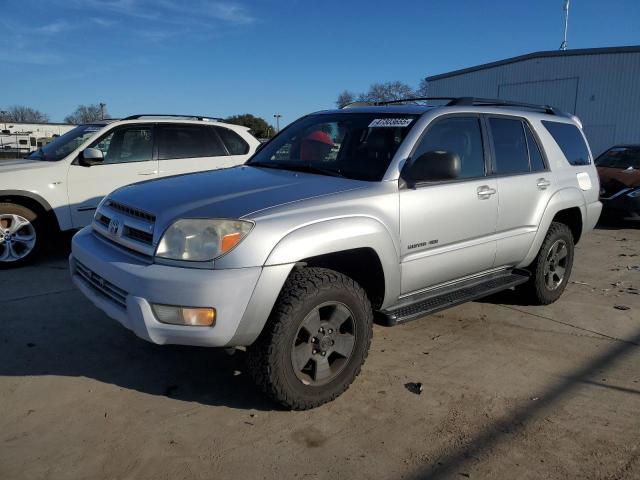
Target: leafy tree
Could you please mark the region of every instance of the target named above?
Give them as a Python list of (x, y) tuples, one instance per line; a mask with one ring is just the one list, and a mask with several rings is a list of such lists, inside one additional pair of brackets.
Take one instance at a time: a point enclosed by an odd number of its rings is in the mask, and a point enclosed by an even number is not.
[(247, 113), (238, 115), (231, 116), (225, 119), (225, 121), (232, 124), (244, 126), (249, 128), (252, 134), (258, 138), (271, 138), (274, 134), (274, 128), (266, 122), (263, 118), (254, 116), (254, 115)]
[(79, 105), (74, 112), (64, 118), (64, 122), (70, 124), (80, 124), (89, 123), (104, 119), (108, 119), (110, 117), (103, 105), (97, 104), (93, 104), (91, 105)]
[(7, 109), (0, 108), (0, 121), (5, 122), (37, 123), (45, 123), (49, 121), (49, 116), (41, 111), (26, 106), (14, 105), (6, 108)]
[(356, 95), (356, 94), (348, 90), (345, 90), (339, 94), (337, 100), (336, 99), (336, 104), (338, 108), (342, 108), (346, 105), (355, 101)]

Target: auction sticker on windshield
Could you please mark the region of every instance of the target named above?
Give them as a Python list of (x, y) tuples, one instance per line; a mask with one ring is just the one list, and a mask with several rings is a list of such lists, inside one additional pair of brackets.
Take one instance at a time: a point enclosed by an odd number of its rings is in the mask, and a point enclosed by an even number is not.
[(411, 118), (385, 118), (381, 119), (375, 119), (369, 124), (369, 128), (387, 128), (406, 127), (414, 120)]

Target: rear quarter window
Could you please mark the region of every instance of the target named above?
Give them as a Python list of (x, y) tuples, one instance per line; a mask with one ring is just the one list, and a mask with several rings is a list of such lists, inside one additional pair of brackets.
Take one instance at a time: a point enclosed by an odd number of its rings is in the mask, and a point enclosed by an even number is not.
[(243, 155), (248, 153), (250, 148), (248, 144), (235, 132), (229, 129), (222, 127), (215, 127), (217, 131), (225, 145), (230, 155)]
[(588, 149), (584, 139), (578, 128), (572, 124), (549, 121), (542, 121), (543, 125), (552, 136), (562, 151), (568, 161), (572, 165), (588, 165), (590, 162)]

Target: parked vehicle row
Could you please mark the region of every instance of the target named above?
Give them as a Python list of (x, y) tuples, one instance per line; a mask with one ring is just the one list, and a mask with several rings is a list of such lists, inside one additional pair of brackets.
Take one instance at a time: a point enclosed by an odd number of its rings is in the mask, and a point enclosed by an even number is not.
[(24, 159), (0, 162), (0, 266), (17, 266), (31, 259), (55, 232), (78, 229), (90, 223), (99, 203), (105, 195), (118, 188), (135, 182), (168, 176), (234, 166), (244, 163), (260, 144), (249, 132), (247, 128), (203, 117), (135, 115), (122, 120), (97, 122), (79, 126), (33, 152)]
[[(100, 309), (140, 337), (153, 343), (224, 347), (245, 346), (252, 377), (270, 397), (293, 409), (312, 408), (338, 397), (359, 374), (370, 345), (374, 312), (393, 326), (497, 291), (518, 287), (532, 304), (548, 304), (558, 299), (569, 281), (576, 243), (595, 226), (601, 211), (598, 176), (579, 119), (549, 107), (458, 97), (444, 106), (418, 105), (412, 100), (318, 112), (299, 119), (262, 147), (242, 166), (148, 181), (116, 189), (98, 204), (91, 224), (74, 235), (70, 265), (73, 283)], [(174, 143), (160, 140), (167, 125), (153, 123), (133, 136), (153, 145), (151, 160), (160, 162)], [(100, 146), (104, 135), (73, 150), (89, 164), (111, 157)], [(121, 138), (113, 155), (139, 159), (140, 153)]]
[(609, 216), (618, 219), (634, 221), (640, 221), (640, 145), (619, 145), (611, 148), (599, 156), (595, 161), (599, 175), (601, 185), (600, 196), (604, 209), (603, 215)]

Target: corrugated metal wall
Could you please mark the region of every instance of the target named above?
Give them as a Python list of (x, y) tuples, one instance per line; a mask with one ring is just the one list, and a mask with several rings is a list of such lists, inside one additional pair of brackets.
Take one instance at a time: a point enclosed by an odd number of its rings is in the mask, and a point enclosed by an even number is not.
[(582, 121), (595, 156), (612, 145), (622, 143), (640, 143), (640, 52), (625, 52), (545, 57), (528, 59), (429, 81), (429, 96), (471, 96), (497, 98), (552, 105), (577, 115)]

